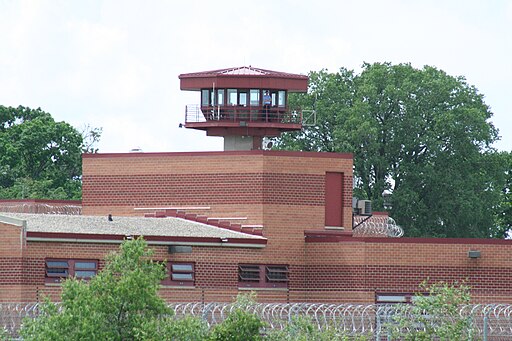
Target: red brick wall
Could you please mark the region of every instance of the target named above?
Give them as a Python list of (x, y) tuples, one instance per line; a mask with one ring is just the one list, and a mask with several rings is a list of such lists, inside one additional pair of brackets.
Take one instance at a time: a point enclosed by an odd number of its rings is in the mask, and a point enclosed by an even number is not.
[(25, 247), (22, 239), (23, 233), (23, 228), (14, 224), (0, 222), (0, 302), (19, 301), (21, 298), (21, 288), (23, 268), (23, 258)]
[[(262, 249), (221, 248), (217, 247), (193, 247), (193, 252), (189, 254), (168, 254), (168, 246), (161, 246), (149, 245), (155, 252), (154, 259), (178, 262), (195, 262), (195, 288), (177, 287), (162, 287), (160, 293), (166, 300), (175, 302), (192, 301), (232, 301), (239, 292), (238, 287), (238, 263), (262, 263), (266, 259)], [(102, 260), (109, 252), (118, 250), (119, 245), (113, 244), (90, 244), (43, 242), (30, 242), (25, 263), (29, 268), (25, 270), (23, 281), (25, 289), (21, 301), (32, 302), (40, 300), (43, 295), (47, 295), (58, 301), (60, 299), (61, 285), (45, 284), (45, 258), (79, 259), (93, 259)], [(289, 294), (286, 290), (263, 290), (258, 296), (261, 301), (287, 301)], [(291, 266), (293, 275), (290, 277), (295, 278), (299, 268)], [(100, 260), (100, 269), (104, 266), (104, 262)]]
[[(325, 153), (274, 152), (267, 151), (252, 151), (248, 152), (172, 153), (104, 154), (95, 154), (83, 155), (83, 213), (87, 215), (102, 215), (111, 213), (121, 215), (136, 215), (142, 213), (133, 210), (134, 207), (211, 206), (210, 215), (217, 215), (218, 213), (241, 214), (250, 218), (252, 224), (262, 224), (261, 218), (265, 205), (281, 204), (290, 206), (289, 213), (296, 210), (297, 206), (324, 207), (325, 172), (343, 172), (345, 177), (344, 200), (344, 226), (351, 229), (352, 160), (350, 155)], [(317, 219), (323, 221), (323, 215)]]
[[(337, 243), (306, 243), (307, 286), (331, 293), (357, 292), (361, 295), (367, 293), (368, 304), (374, 301), (375, 293), (414, 293), (419, 291), (419, 284), (428, 279), (432, 282), (442, 281), (453, 282), (465, 282), (472, 287), (472, 294), (475, 302), (512, 302), (512, 265), (510, 258), (511, 241), (476, 240), (466, 239), (426, 239), (355, 238)], [(468, 250), (481, 250), (481, 258), (475, 259), (468, 258)]]
[[(305, 261), (303, 230), (308, 229), (323, 229), (325, 225), (325, 172), (340, 172), (344, 175), (343, 200), (343, 225), (346, 229), (351, 230), (352, 178), (352, 156), (345, 154), (256, 151), (245, 152), (178, 153), (86, 155), (83, 160), (83, 214), (117, 214), (128, 215), (139, 214), (133, 207), (208, 206), (212, 209), (200, 213), (210, 216), (247, 217), (243, 224), (260, 224), (264, 226), (263, 234), (268, 240), (267, 246), (262, 250), (208, 249), (194, 248), (194, 254), (181, 257), (198, 262), (196, 282), (197, 287), (217, 288), (228, 287), (237, 292), (237, 268), (239, 263), (270, 264), (286, 264), (290, 266), (289, 287), (293, 290), (292, 294), (280, 291), (265, 292), (269, 299), (305, 300), (305, 280), (303, 268)], [(188, 292), (185, 288), (179, 292)]]
[[(250, 249), (194, 246), (190, 254), (169, 254), (167, 246), (151, 246), (155, 251), (155, 259), (179, 262), (195, 262), (195, 288), (162, 287), (161, 294), (167, 301), (232, 301), (240, 291), (238, 287), (238, 263), (283, 264), (290, 264), (289, 290), (258, 290), (259, 301), (300, 302), (345, 302), (374, 303), (375, 293), (413, 293), (419, 290), (418, 285), (428, 277), (432, 281), (466, 281), (471, 287), (475, 302), (495, 302), (512, 303), (510, 251), (511, 242), (505, 241), (496, 242), (485, 240), (427, 240), (423, 239), (355, 238), (336, 243), (306, 243), (306, 248), (295, 247), (302, 243), (296, 233), (289, 235), (286, 243), (279, 243), (263, 249)], [(94, 244), (39, 242), (29, 242), (27, 250), (22, 259), (23, 277), (13, 264), (20, 264), (20, 258), (11, 257), (8, 264), (10, 277), (14, 270), (18, 281), (2, 280), (0, 302), (17, 300), (31, 302), (40, 300), (42, 295), (50, 295), (54, 300), (59, 300), (60, 286), (44, 284), (44, 258), (76, 258), (102, 260), (108, 252), (118, 250), (118, 244)], [(482, 255), (480, 259), (469, 259), (466, 253), (470, 250), (480, 250)], [(283, 239), (290, 227), (283, 224), (285, 230), (281, 232)], [(306, 213), (299, 217), (306, 219)], [(0, 269), (7, 269), (2, 263)]]

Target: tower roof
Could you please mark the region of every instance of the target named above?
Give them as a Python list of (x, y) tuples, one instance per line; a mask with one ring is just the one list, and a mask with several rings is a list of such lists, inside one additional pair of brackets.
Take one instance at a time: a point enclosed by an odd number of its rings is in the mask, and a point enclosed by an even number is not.
[(237, 88), (257, 88), (282, 89), (290, 91), (306, 92), (307, 88), (308, 76), (258, 68), (250, 66), (242, 66), (215, 70), (187, 73), (179, 75), (181, 90), (199, 90), (202, 88), (211, 88), (214, 82), (216, 87), (221, 88), (226, 88), (230, 87)]

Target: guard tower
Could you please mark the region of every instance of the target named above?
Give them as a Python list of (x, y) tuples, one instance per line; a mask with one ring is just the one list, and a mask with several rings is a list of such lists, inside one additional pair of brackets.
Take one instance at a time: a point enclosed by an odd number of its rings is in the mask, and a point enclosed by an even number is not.
[(208, 136), (224, 136), (224, 150), (244, 150), (261, 149), (263, 137), (275, 137), (286, 131), (294, 131), (302, 129), (303, 121), (303, 112), (298, 108), (288, 108), (288, 92), (307, 92), (308, 84), (307, 76), (243, 66), (225, 69), (183, 74), (179, 76), (181, 90), (199, 91), (201, 96), (200, 104), (186, 105), (185, 127), (206, 131)]

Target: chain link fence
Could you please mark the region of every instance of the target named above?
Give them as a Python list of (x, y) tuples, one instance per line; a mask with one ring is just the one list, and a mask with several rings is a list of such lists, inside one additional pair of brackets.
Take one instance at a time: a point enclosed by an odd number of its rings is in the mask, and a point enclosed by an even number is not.
[[(334, 329), (354, 337), (365, 335), (375, 340), (390, 340), (389, 326), (394, 322), (397, 313), (412, 320), (417, 318), (408, 307), (403, 305), (373, 304), (325, 304), (303, 303), (257, 303), (247, 307), (247, 310), (259, 316), (267, 325), (268, 329), (281, 329), (296, 316), (308, 316), (319, 329)], [(477, 304), (459, 306), (459, 314), (464, 318), (469, 318), (475, 339), (487, 341), (512, 340), (512, 305), (504, 304)], [(200, 317), (210, 326), (222, 322), (237, 305), (232, 303), (174, 303), (169, 305), (175, 312), (177, 317), (188, 315)], [(0, 303), (0, 327), (7, 331), (11, 336), (16, 337), (24, 318), (35, 318), (39, 312), (39, 303)], [(436, 317), (436, 321), (443, 321), (443, 317)], [(447, 318), (445, 323), (451, 323)]]

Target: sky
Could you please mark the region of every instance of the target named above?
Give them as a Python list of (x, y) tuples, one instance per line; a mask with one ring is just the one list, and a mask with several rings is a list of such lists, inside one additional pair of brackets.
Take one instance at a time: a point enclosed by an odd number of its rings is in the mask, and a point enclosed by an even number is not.
[(222, 137), (205, 137), (205, 132), (178, 127), (184, 120), (186, 104), (199, 104), (199, 93), (180, 91), (178, 75), (185, 73), (251, 65), (260, 68), (302, 74), (323, 69), (334, 73), (342, 67), (359, 71), (364, 62), (411, 63), (414, 67), (435, 66), (453, 76), (463, 76), (483, 94), (494, 115), (491, 122), (500, 130), (501, 139), (494, 147), (506, 151), (512, 151), (512, 96), (510, 84), (512, 77), (512, 0), (463, 1), (334, 0), (330, 1), (274, 0), (244, 1), (98, 0), (0, 0), (0, 105), (38, 107), (50, 113), (58, 121), (66, 121), (81, 130), (84, 126), (101, 127), (103, 132), (99, 147), (100, 152), (127, 152), (135, 147), (147, 152), (211, 151), (223, 149)]

